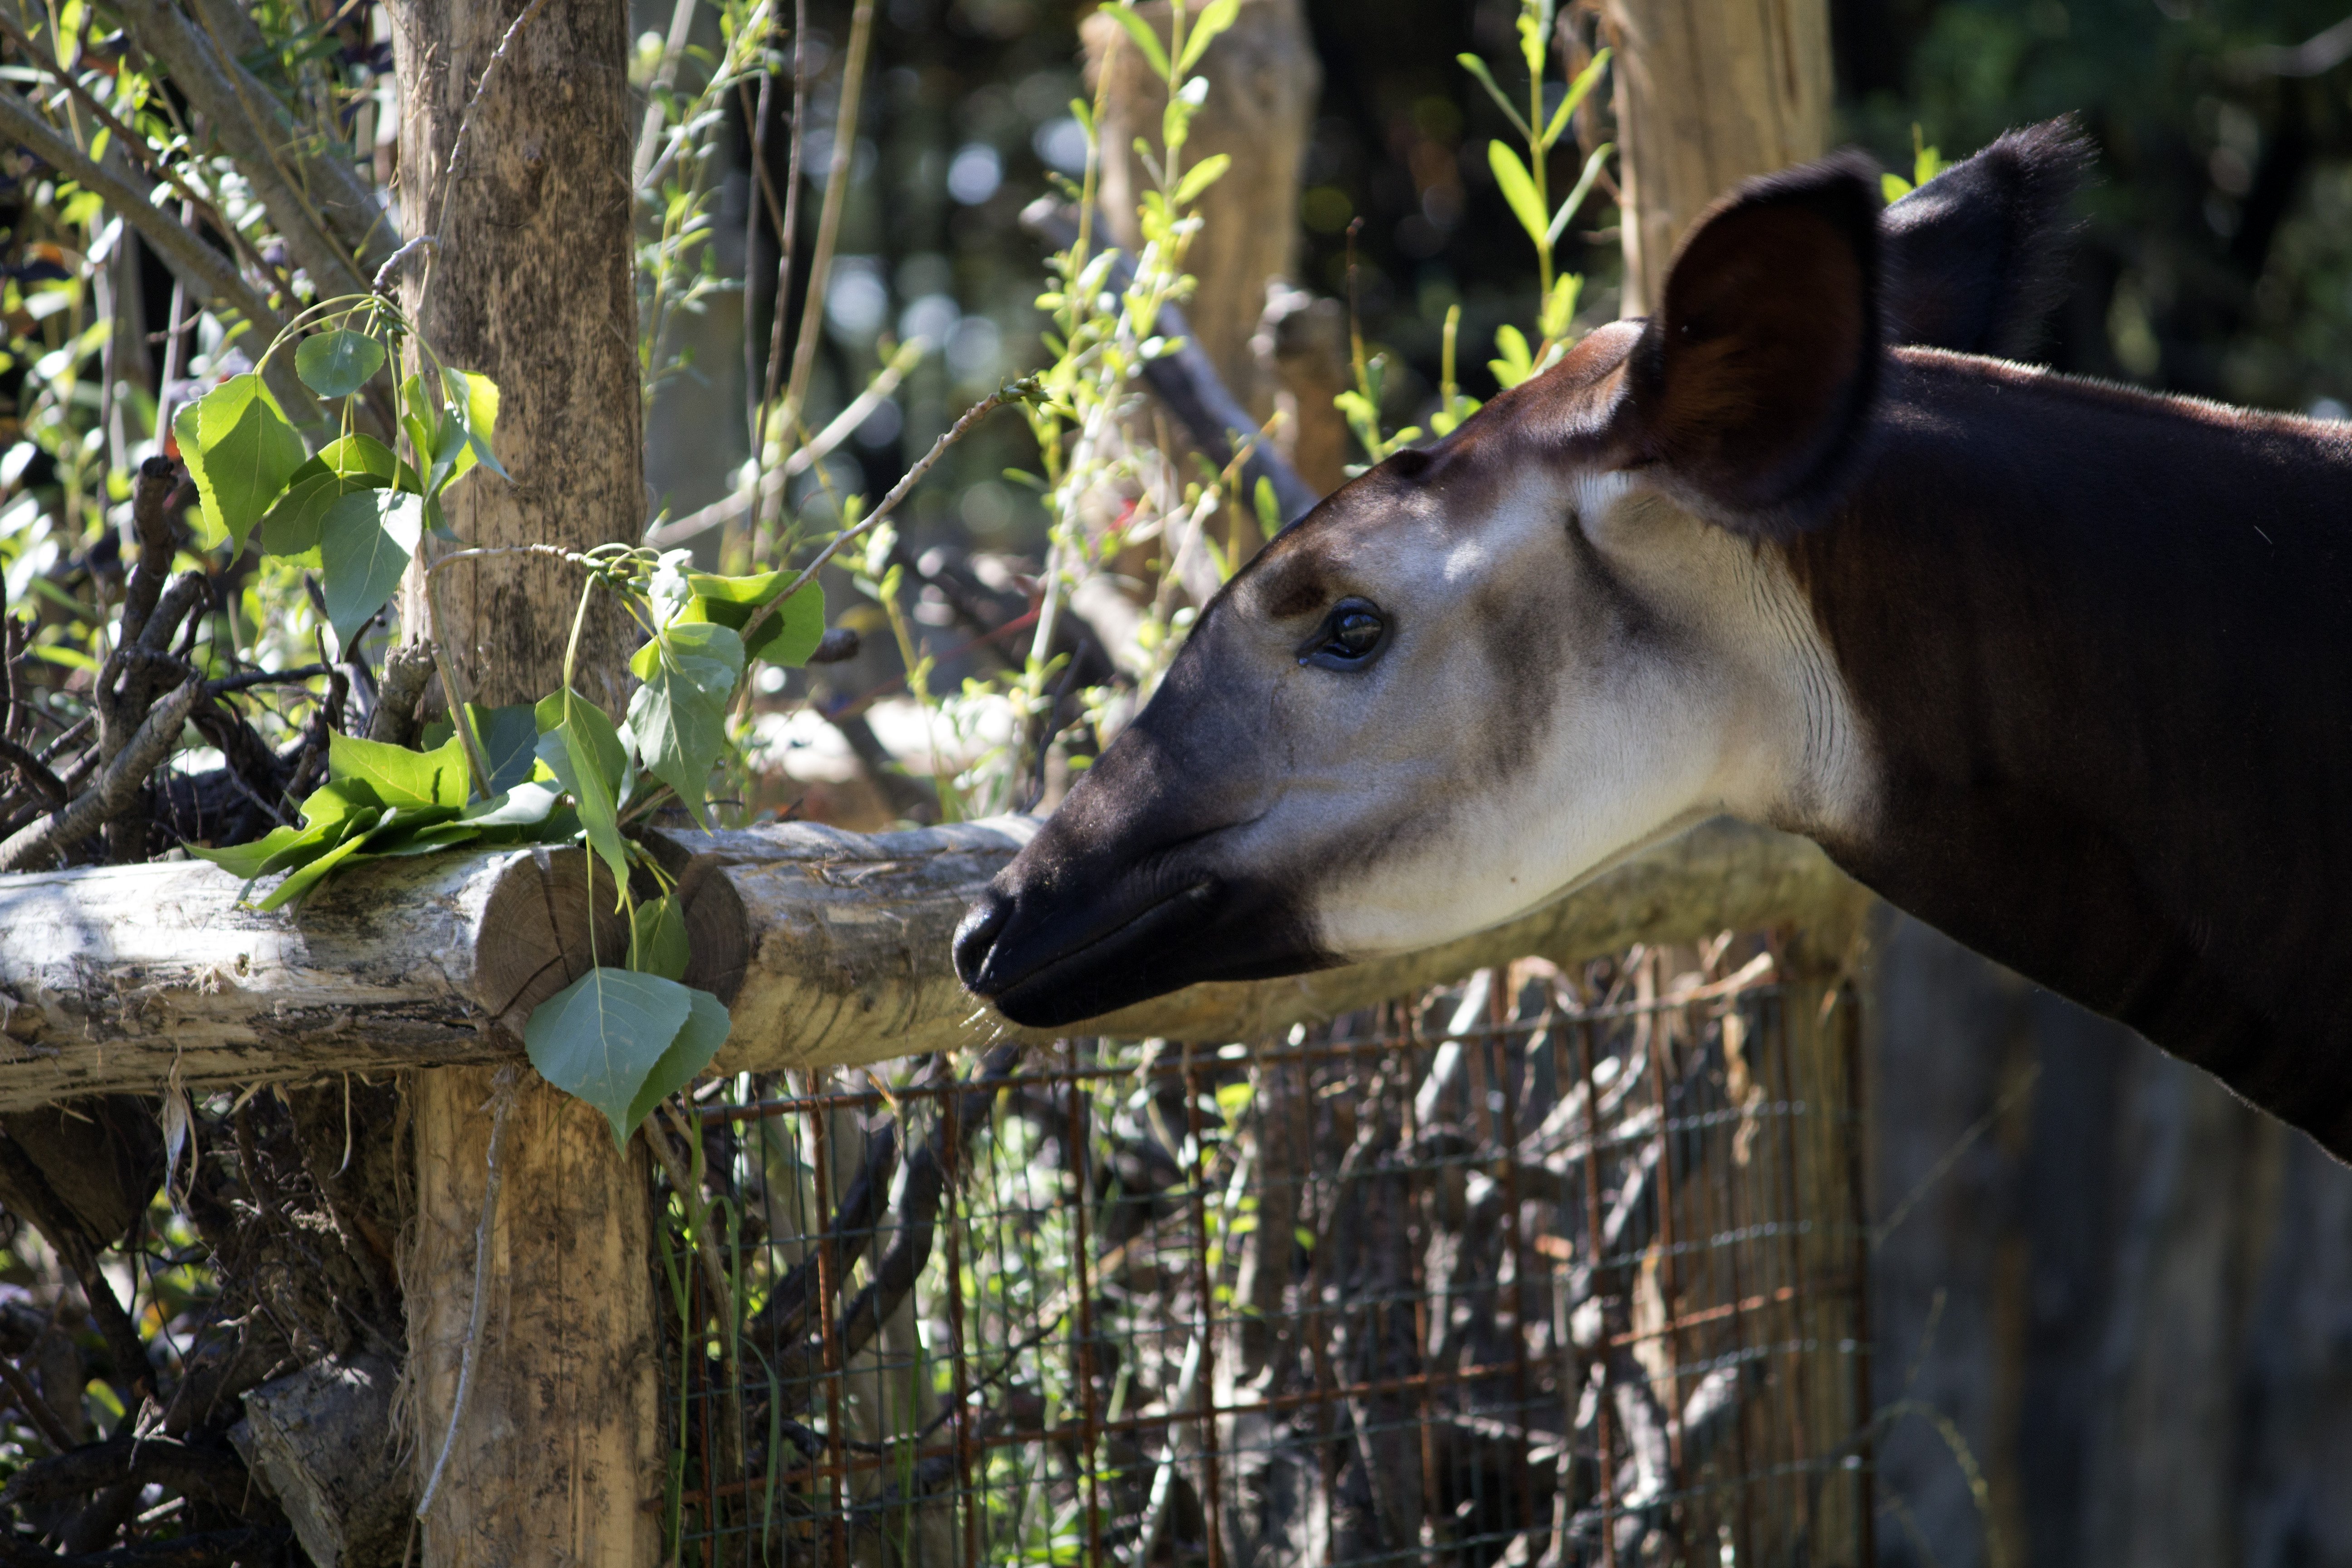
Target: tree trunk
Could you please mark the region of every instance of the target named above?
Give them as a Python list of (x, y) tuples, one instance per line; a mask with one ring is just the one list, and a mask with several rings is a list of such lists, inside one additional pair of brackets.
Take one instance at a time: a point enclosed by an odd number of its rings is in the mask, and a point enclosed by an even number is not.
[[(632, 246), (626, 7), (572, 0), (404, 0), (394, 7), (401, 100), (400, 184), (404, 236), (433, 235), (439, 250), (404, 280), (408, 312), (444, 363), (488, 374), (502, 392), (497, 447), (513, 484), (483, 473), (458, 488), (448, 520), (460, 536), (480, 547), (546, 542), (577, 548), (637, 537), (645, 508)], [(417, 1235), (406, 1272), (419, 1483), (431, 1475), (456, 1416), (447, 1467), (425, 1522), (425, 1563), (650, 1564), (659, 1552), (659, 1516), (638, 1506), (658, 1488), (661, 1451), (650, 1192), (642, 1148), (616, 1155), (603, 1118), (524, 1071), (512, 1097), (487, 1278), (474, 1279), (478, 1228), (483, 1226), (495, 1068), (449, 1068), (416, 1075)], [(492, 705), (533, 701), (559, 686), (582, 579), (555, 562), (493, 559), (452, 568), (437, 589), (441, 633), (467, 699)], [(624, 619), (605, 603), (585, 628), (574, 685), (617, 716), (625, 696)], [(488, 1291), (469, 1392), (457, 1409), (474, 1291)], [(412, 639), (428, 628), (421, 574), (412, 571), (402, 605)]]
[(1668, 264), (1682, 235), (1709, 203), (1739, 181), (1821, 156), (1830, 145), (1833, 90), (1827, 5), (1822, 0), (1610, 0), (1605, 26), (1614, 48), (1625, 270), (1622, 314), (1646, 315), (1656, 304)]

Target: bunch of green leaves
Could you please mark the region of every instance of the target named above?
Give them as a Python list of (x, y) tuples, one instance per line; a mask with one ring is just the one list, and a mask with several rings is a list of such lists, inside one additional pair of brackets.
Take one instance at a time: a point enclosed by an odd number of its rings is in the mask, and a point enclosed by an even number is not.
[[(1577, 182), (1556, 207), (1550, 201), (1548, 171), (1550, 153), (1606, 71), (1612, 52), (1604, 47), (1570, 80), (1547, 116), (1545, 66), (1553, 17), (1552, 0), (1522, 0), (1516, 24), (1528, 79), (1525, 112), (1503, 90), (1486, 62), (1467, 52), (1457, 58), (1496, 102), (1525, 145), (1526, 156), (1498, 138), (1488, 142), (1488, 162), (1498, 188), (1535, 248), (1539, 274), (1538, 342), (1531, 348), (1520, 328), (1507, 323), (1496, 333), (1496, 358), (1488, 363), (1499, 384), (1507, 389), (1550, 367), (1573, 342), (1570, 334), (1581, 284), (1580, 275), (1555, 272), (1556, 247), (1603, 172), (1614, 144), (1603, 142), (1587, 157)], [(1454, 424), (1462, 417), (1449, 401), (1444, 414)]]
[[(258, 527), (262, 552), (319, 570), (329, 621), (348, 647), (394, 593), (426, 531), (452, 540), (440, 503), (448, 488), (478, 467), (507, 478), (492, 449), (499, 392), (487, 376), (435, 364), (432, 384), (422, 368), (388, 390), (381, 381), (410, 332), (396, 309), (379, 295), (331, 300), (304, 312), (268, 346), (253, 370), (229, 376), (178, 412), (172, 423), (179, 452), (201, 499), (199, 550), (226, 546), (233, 560)], [(268, 361), (291, 342), (300, 383), (335, 411), (334, 436), (312, 451), (266, 382)], [(405, 457), (367, 430), (370, 426), (395, 428)]]
[[(727, 1036), (727, 1011), (715, 996), (682, 984), (689, 957), (683, 910), (667, 871), (626, 831), (671, 801), (706, 826), (711, 821), (706, 785), (729, 744), (729, 712), (752, 660), (803, 665), (824, 633), (823, 589), (783, 571), (729, 577), (693, 571), (688, 553), (614, 545), (566, 556), (586, 574), (560, 689), (534, 704), (486, 709), (469, 704), (425, 752), (340, 735), (331, 740), (329, 780), (302, 803), (302, 821), (244, 847), (195, 852), (249, 881), (284, 875), (257, 906), (268, 910), (294, 903), (338, 869), (373, 859), (455, 848), (579, 842), (587, 849), (591, 897), (609, 888), (630, 931), (625, 952), (592, 954), (589, 973), (535, 1008), (524, 1029), (530, 1058), (546, 1079), (602, 1110), (622, 1142), (657, 1103), (705, 1068)], [(616, 595), (648, 636), (630, 662), (640, 683), (621, 725), (575, 689), (576, 658), (588, 608), (599, 588)]]

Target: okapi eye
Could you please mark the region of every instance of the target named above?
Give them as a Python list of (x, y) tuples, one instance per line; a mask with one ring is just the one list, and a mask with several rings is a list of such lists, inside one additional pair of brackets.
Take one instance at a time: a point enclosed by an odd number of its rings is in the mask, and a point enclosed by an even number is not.
[(1378, 607), (1360, 598), (1348, 598), (1335, 605), (1318, 632), (1299, 652), (1300, 662), (1332, 668), (1360, 668), (1380, 648), (1387, 626)]

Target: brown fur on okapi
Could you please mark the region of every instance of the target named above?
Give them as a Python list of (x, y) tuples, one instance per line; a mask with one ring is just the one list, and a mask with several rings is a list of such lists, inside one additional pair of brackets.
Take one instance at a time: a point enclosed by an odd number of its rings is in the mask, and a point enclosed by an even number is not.
[(2352, 427), (2145, 394), (2014, 363), (2050, 295), (2084, 147), (2062, 121), (2014, 133), (1883, 212), (1874, 169), (1849, 154), (1747, 184), (1706, 215), (1677, 253), (1657, 317), (1599, 329), (1549, 373), (1499, 397), (1444, 442), (1393, 458), (1332, 496), (1239, 574), (1203, 616), (1154, 700), (971, 912), (956, 945), (966, 984), (1020, 1022), (1054, 1026), (1196, 981), (1280, 973), (1449, 939), (1511, 916), (1706, 816), (1724, 812), (1811, 837), (1857, 879), (1963, 942), (2191, 1059), (2341, 1155), (2352, 1152)]

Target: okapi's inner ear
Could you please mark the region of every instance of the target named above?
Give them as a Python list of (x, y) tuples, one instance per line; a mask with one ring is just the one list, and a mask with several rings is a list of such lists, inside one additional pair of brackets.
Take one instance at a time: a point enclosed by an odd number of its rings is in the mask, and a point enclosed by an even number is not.
[(2094, 151), (2070, 116), (2005, 133), (1975, 155), (1949, 168), (1887, 209), (1881, 223), (1886, 329), (1893, 342), (2021, 358), (2036, 348), (2047, 313), (2063, 294), (2072, 234), (2065, 211), (2084, 178)]
[(1685, 240), (1669, 270), (1661, 310), (1649, 321), (1631, 356), (1621, 426), (1636, 461), (1716, 521), (1744, 531), (1774, 532), (1805, 525), (1832, 498), (1841, 459), (1853, 446), (1875, 388), (1881, 345), (1877, 300), (1878, 177), (1868, 159), (1849, 153), (1744, 184), (1702, 216)]

